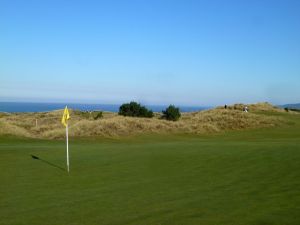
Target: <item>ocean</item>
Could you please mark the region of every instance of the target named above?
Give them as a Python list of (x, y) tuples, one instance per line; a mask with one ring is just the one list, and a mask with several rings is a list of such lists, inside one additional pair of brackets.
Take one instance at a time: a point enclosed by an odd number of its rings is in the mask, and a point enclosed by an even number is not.
[[(40, 103), (20, 102), (0, 102), (0, 112), (6, 112), (10, 113), (17, 112), (43, 112), (55, 110), (59, 109), (63, 109), (66, 105), (65, 103)], [(94, 111), (96, 110), (103, 111), (118, 112), (120, 105), (114, 104), (83, 104), (69, 103), (71, 104), (67, 104), (68, 108), (80, 110), (85, 111)], [(209, 107), (193, 106), (176, 106), (179, 107), (181, 112), (187, 112), (200, 111), (206, 109), (210, 108)], [(150, 109), (154, 112), (160, 112), (166, 108), (168, 106), (164, 105), (146, 105), (146, 107)]]

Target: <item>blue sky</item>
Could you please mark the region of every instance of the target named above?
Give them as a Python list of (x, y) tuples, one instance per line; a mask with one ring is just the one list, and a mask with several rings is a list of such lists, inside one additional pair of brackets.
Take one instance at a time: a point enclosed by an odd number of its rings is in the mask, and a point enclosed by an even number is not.
[(172, 0), (100, 1), (63, 1), (59, 0), (43, 1), (29, 1), (0, 0), (0, 101), (68, 102), (103, 103), (113, 104), (133, 100), (146, 104), (215, 105), (229, 104), (237, 102), (249, 103), (263, 101), (279, 104), (300, 102), (300, 1), (276, 0), (227, 1), (219, 0), (196, 1), (186, 0), (178, 1)]

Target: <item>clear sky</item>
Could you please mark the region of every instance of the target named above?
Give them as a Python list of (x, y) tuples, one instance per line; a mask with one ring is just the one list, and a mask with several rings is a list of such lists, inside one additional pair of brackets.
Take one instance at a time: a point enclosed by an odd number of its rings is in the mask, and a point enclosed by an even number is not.
[(194, 0), (157, 0), (83, 1), (43, 0), (32, 1), (0, 0), (0, 101), (70, 102), (87, 103), (121, 103), (125, 101), (135, 100), (145, 104), (214, 105), (230, 104), (236, 102), (251, 103), (261, 101), (268, 101), (275, 104), (292, 103), (300, 102), (300, 1), (284, 0), (279, 1), (273, 0)]

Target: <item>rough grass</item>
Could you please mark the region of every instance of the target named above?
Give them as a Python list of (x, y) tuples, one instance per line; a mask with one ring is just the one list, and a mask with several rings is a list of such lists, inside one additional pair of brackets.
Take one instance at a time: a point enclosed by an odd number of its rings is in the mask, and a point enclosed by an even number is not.
[[(286, 112), (267, 103), (257, 103), (259, 104), (248, 105), (249, 113), (242, 112), (243, 104), (238, 104), (230, 106), (226, 109), (219, 107), (215, 109), (183, 114), (180, 120), (175, 122), (160, 119), (159, 113), (153, 118), (135, 118), (119, 116), (115, 113), (111, 113), (107, 112), (103, 114), (103, 118), (97, 120), (89, 119), (83, 114), (71, 110), (71, 116), (69, 133), (71, 137), (113, 137), (130, 136), (142, 134), (164, 134), (171, 133), (200, 134), (222, 132), (232, 130), (252, 129), (254, 128), (273, 127), (286, 122), (280, 116), (276, 115), (269, 115), (261, 112), (275, 112), (280, 114), (293, 113), (296, 112)], [(0, 135), (6, 134), (15, 136), (26, 137), (50, 139), (62, 139), (65, 134), (65, 130), (60, 122), (62, 114), (62, 109), (56, 111), (37, 113), (20, 113), (4, 115), (0, 116)]]

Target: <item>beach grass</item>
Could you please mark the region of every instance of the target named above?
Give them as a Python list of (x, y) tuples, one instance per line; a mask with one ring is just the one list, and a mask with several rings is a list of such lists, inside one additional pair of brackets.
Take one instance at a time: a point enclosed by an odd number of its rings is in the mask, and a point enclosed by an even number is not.
[[(250, 113), (242, 112), (243, 104), (238, 104), (230, 106), (226, 109), (222, 107), (198, 112), (182, 113), (182, 117), (177, 122), (161, 119), (161, 114), (155, 114), (155, 118), (137, 118), (120, 116), (116, 113), (104, 112), (102, 118), (95, 120), (85, 112), (70, 110), (71, 118), (69, 122), (70, 131), (69, 136), (77, 138), (97, 137), (104, 138), (114, 138), (134, 136), (148, 134), (197, 134), (211, 134), (235, 130), (255, 129), (269, 127), (275, 127), (289, 121), (282, 120), (284, 115), (294, 114), (297, 112), (286, 112), (282, 109), (278, 108), (266, 103), (249, 105)], [(12, 135), (20, 137), (47, 139), (63, 139), (65, 135), (64, 127), (61, 125), (62, 109), (56, 111), (33, 113), (16, 113), (6, 114), (0, 117), (0, 135)]]

